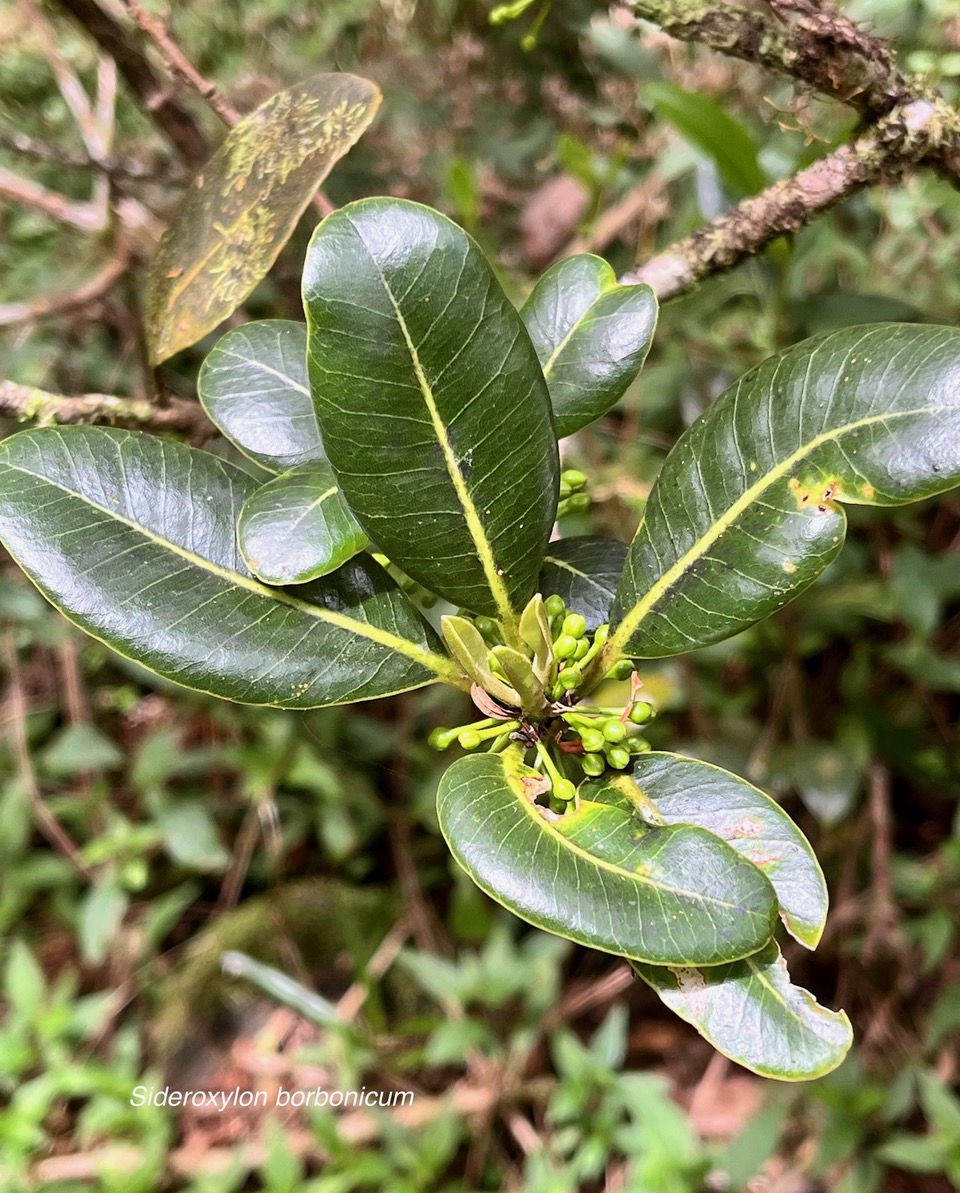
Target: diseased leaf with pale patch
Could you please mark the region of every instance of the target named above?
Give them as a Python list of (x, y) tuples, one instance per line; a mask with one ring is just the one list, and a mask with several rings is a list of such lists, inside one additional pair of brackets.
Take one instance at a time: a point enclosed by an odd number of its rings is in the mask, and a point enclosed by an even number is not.
[(147, 273), (146, 320), (151, 357), (155, 365), (199, 340), (236, 309), (269, 271), (311, 198), (338, 159), (354, 145), (375, 116), (382, 95), (374, 83), (351, 74), (323, 74), (275, 94), (231, 130), (202, 173), (189, 187), (165, 232)]
[(73, 622), (121, 654), (184, 686), (243, 703), (303, 708), (355, 701), (404, 691), (441, 678), (461, 683), (456, 665), (437, 652), (439, 641), (391, 579), (371, 558), (361, 555), (329, 577), (292, 588), (269, 588), (251, 575), (238, 551), (235, 528), (240, 509), (257, 487), (250, 475), (208, 453), (147, 434), (95, 427), (74, 426), (23, 431), (0, 444), (0, 535), (12, 555), (45, 596)]
[(609, 613), (627, 554), (627, 545), (614, 539), (591, 536), (575, 536), (549, 543), (538, 586), (545, 597), (554, 594), (562, 596), (569, 611), (579, 613), (585, 618), (590, 632), (609, 620)]
[(694, 824), (713, 833), (762, 870), (772, 883), (779, 901), (782, 919), (789, 933), (809, 948), (817, 947), (827, 916), (828, 899), (825, 880), (812, 848), (795, 823), (769, 796), (736, 775), (700, 760), (666, 752), (653, 752), (636, 758), (632, 773), (633, 781), (654, 805), (665, 824)]
[(767, 360), (724, 393), (680, 439), (663, 464), (629, 553), (612, 612), (613, 633), (605, 656), (663, 657), (721, 640), (779, 609), (806, 588), (840, 552), (847, 522), (841, 504), (896, 505), (928, 497), (960, 484), (960, 330), (945, 327), (886, 324), (846, 329), (810, 339)]
[(419, 204), (395, 199), (369, 199), (347, 205), (326, 218), (313, 235), (304, 268), (303, 289), (308, 329), (308, 370), (323, 441), (345, 499), (374, 544), (397, 566), (431, 591), (475, 613), (498, 617), (510, 626), (533, 593), (555, 515), (559, 484), (559, 460), (546, 385), (529, 336), (477, 244), (449, 219)]
[(661, 967), (633, 963), (638, 974), (656, 991), (666, 1006), (692, 1025), (721, 1053), (759, 1075), (786, 1081), (810, 1080), (830, 1072), (842, 1062), (852, 1042), (852, 1030), (846, 1014), (821, 1007), (811, 993), (791, 983), (785, 962), (773, 940), (757, 954), (736, 962), (707, 968)]
[(657, 321), (658, 305), (653, 291), (646, 285), (620, 286), (610, 265), (597, 255), (581, 254), (559, 261), (541, 277), (520, 312), (537, 352), (549, 390), (557, 435), (562, 439), (598, 418), (620, 399), (645, 361)]
[(306, 324), (289, 320), (262, 320), (245, 324), (223, 335), (204, 360), (198, 379), (198, 396), (209, 418), (238, 449), (268, 471), (282, 473), (308, 463), (326, 460), (310, 393), (306, 361)]
[(530, 923), (586, 945), (657, 964), (713, 964), (751, 954), (771, 939), (778, 909), (773, 889), (761, 872), (713, 834), (696, 827), (648, 825), (614, 779), (580, 801), (579, 809), (557, 818), (533, 805), (540, 774), (522, 766), (522, 753), (513, 746), (503, 753), (466, 756), (455, 762), (442, 777), (438, 793), (439, 825), (456, 859), (482, 890)]
[(340, 495), (330, 464), (316, 462), (284, 474), (256, 490), (242, 507), (238, 524), (238, 540), (241, 552), (252, 573), (268, 584), (282, 585), (303, 583), (332, 572), (365, 548), (368, 540)]

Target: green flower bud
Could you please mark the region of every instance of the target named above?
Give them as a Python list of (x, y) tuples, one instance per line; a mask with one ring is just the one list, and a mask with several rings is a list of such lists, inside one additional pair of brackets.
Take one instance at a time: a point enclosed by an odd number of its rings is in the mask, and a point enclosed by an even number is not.
[(431, 747), (439, 751), (446, 750), (452, 743), (458, 735), (459, 730), (441, 727), (437, 727), (429, 734), (428, 743)]
[(625, 725), (618, 719), (612, 718), (604, 723), (602, 733), (607, 742), (616, 743), (623, 742), (627, 735)]
[(466, 750), (472, 750), (477, 748), (480, 744), (482, 739), (478, 731), (474, 729), (466, 728), (459, 733), (458, 740), (460, 746)]
[(581, 742), (586, 753), (599, 753), (605, 747), (605, 739), (603, 735), (599, 730), (592, 728), (585, 728), (580, 731)]
[(581, 513), (590, 508), (591, 502), (591, 498), (586, 493), (576, 493), (566, 500), (566, 513)]
[(630, 739), (627, 744), (632, 754), (643, 754), (651, 751), (652, 747), (649, 741), (642, 737), (638, 736)]
[(573, 491), (568, 485), (561, 483), (559, 487), (558, 495), (560, 502), (568, 498), (572, 495)]
[(630, 754), (628, 750), (622, 746), (618, 745), (613, 745), (606, 751), (606, 755), (609, 765), (615, 769), (622, 770), (630, 763)]
[(473, 621), (477, 629), (484, 638), (489, 642), (495, 645), (500, 643), (499, 628), (497, 624), (492, 618), (480, 615)]
[(561, 616), (565, 611), (566, 607), (562, 597), (557, 594), (554, 594), (546, 598), (544, 605), (544, 609), (548, 617), (552, 618)]
[(654, 714), (654, 710), (652, 705), (643, 701), (637, 701), (632, 706), (629, 715), (629, 720), (634, 724), (640, 725), (646, 723)]
[(586, 656), (586, 655), (591, 648), (589, 641), (585, 638), (581, 638), (578, 643), (578, 645), (573, 657), (574, 661), (578, 661)]
[(633, 665), (631, 661), (627, 659), (621, 659), (613, 665), (607, 674), (606, 678), (617, 680), (623, 680), (629, 678), (633, 670)]
[(562, 669), (558, 676), (558, 684), (561, 685), (564, 691), (574, 690), (579, 686), (583, 678), (580, 669), (574, 666), (567, 666)]
[(576, 787), (572, 782), (564, 778), (560, 778), (553, 782), (552, 791), (552, 795), (556, 798), (565, 802), (568, 802), (574, 799), (576, 795)]
[(562, 633), (557, 639), (553, 646), (553, 653), (556, 659), (567, 659), (573, 656), (577, 647), (577, 639), (567, 634)]
[(581, 759), (581, 766), (585, 774), (591, 777), (598, 777), (603, 773), (606, 768), (606, 763), (599, 753), (594, 752), (590, 752), (583, 755)]
[(561, 483), (565, 484), (573, 490), (581, 489), (587, 484), (588, 478), (583, 472), (575, 469), (570, 469), (561, 472)]
[(577, 613), (570, 613), (565, 618), (562, 624), (562, 633), (570, 636), (576, 639), (582, 638), (586, 631), (586, 621), (584, 617)]

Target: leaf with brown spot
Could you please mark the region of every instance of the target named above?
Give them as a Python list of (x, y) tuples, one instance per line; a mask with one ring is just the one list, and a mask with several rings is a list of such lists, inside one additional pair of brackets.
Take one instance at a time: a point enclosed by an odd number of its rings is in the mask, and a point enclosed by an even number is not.
[(153, 363), (158, 364), (211, 331), (246, 299), (272, 266), (310, 200), (335, 163), (356, 143), (378, 110), (382, 95), (374, 82), (349, 74), (321, 74), (273, 96), (232, 129), (203, 172), (187, 191), (162, 238), (148, 272), (146, 298), (147, 329)]

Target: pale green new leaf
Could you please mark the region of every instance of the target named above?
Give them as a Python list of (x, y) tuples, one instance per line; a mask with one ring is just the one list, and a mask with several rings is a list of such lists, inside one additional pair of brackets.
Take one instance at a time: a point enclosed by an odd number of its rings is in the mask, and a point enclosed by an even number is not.
[(766, 877), (721, 840), (700, 828), (647, 825), (629, 800), (611, 784), (581, 803), (578, 810), (557, 818), (534, 805), (539, 775), (523, 766), (519, 746), (500, 753), (467, 756), (455, 762), (443, 776), (438, 792), (439, 825), (456, 859), (482, 890), (530, 923), (586, 945), (656, 964), (714, 964), (752, 954), (770, 939), (776, 920), (776, 898)]
[(635, 970), (656, 991), (667, 1007), (692, 1025), (721, 1053), (759, 1075), (786, 1081), (810, 1080), (829, 1072), (841, 1064), (852, 1042), (852, 1030), (846, 1014), (821, 1007), (811, 993), (791, 983), (785, 962), (773, 940), (757, 954), (736, 962), (707, 968), (685, 967), (659, 967), (634, 963)]
[(644, 363), (656, 327), (658, 307), (654, 292), (646, 285), (619, 286), (613, 269), (600, 257), (583, 253), (558, 262), (543, 274), (520, 311), (541, 363), (550, 394), (557, 435), (563, 438), (598, 418), (620, 399)]
[(373, 199), (347, 205), (325, 219), (312, 237), (305, 264), (303, 286), (309, 338), (308, 365), (324, 445), (348, 504), (376, 546), (409, 576), (456, 605), (512, 623), (533, 592), (556, 511), (560, 467), (546, 386), (529, 336), (476, 243), (451, 221), (421, 205), (400, 200)]
[(605, 655), (612, 659), (618, 651), (638, 657), (666, 656), (724, 639), (783, 606), (813, 581), (841, 549), (847, 521), (841, 503), (896, 505), (940, 493), (960, 482), (960, 330), (945, 327), (885, 324), (845, 329), (808, 340), (769, 359), (734, 385), (682, 436), (663, 464), (629, 553), (611, 615), (616, 629)]
[(307, 332), (304, 323), (287, 320), (260, 320), (233, 329), (220, 338), (203, 363), (198, 378), (198, 396), (209, 418), (244, 454), (269, 471), (283, 473), (301, 465), (326, 459), (311, 398), (306, 363)]
[(367, 538), (340, 495), (330, 464), (320, 462), (306, 465), (278, 477), (255, 491), (245, 503), (240, 513), (237, 531), (240, 550), (251, 572), (266, 583), (278, 585), (303, 583), (333, 571), (366, 548)]
[(73, 622), (120, 653), (185, 686), (240, 702), (302, 708), (360, 700), (406, 690), (442, 678), (459, 683), (453, 662), (435, 652), (439, 641), (379, 565), (363, 555), (326, 579), (287, 589), (268, 588), (250, 574), (237, 549), (236, 522), (241, 507), (257, 487), (251, 476), (207, 453), (142, 433), (78, 426), (25, 431), (0, 444), (0, 535), (12, 555), (45, 596)]

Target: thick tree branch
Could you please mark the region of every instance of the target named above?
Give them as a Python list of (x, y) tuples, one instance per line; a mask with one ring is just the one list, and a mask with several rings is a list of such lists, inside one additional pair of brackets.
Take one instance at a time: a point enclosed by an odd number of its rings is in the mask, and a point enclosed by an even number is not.
[(159, 432), (180, 432), (201, 443), (217, 433), (198, 403), (177, 397), (170, 397), (166, 406), (158, 408), (146, 400), (99, 394), (88, 394), (72, 397), (55, 394), (30, 386), (0, 380), (0, 416), (11, 417), (19, 421), (36, 421), (39, 425), (102, 424)]
[(869, 133), (845, 145), (794, 176), (777, 183), (744, 202), (714, 222), (688, 236), (621, 279), (625, 283), (647, 282), (662, 302), (685, 291), (707, 277), (738, 264), (784, 233), (794, 232), (834, 204), (873, 183), (896, 180), (945, 135), (945, 126), (954, 131), (958, 116), (942, 101), (916, 100), (879, 120)]

